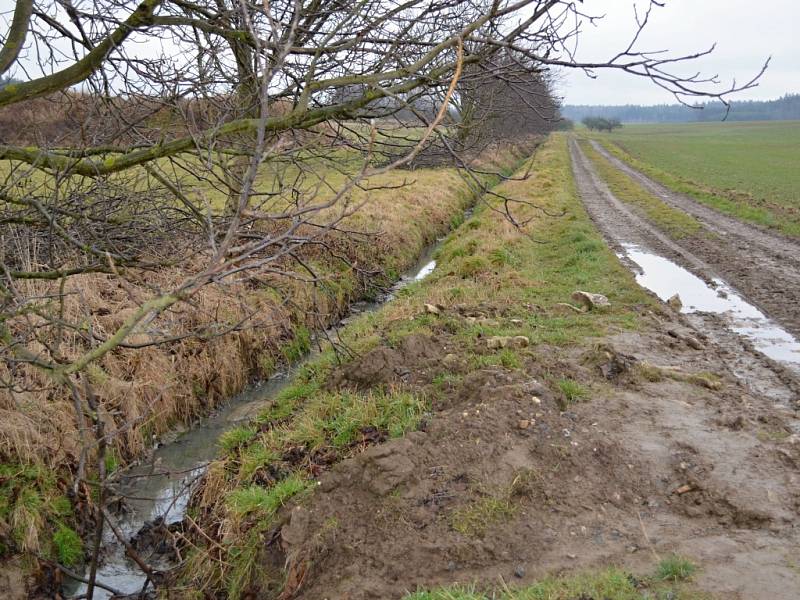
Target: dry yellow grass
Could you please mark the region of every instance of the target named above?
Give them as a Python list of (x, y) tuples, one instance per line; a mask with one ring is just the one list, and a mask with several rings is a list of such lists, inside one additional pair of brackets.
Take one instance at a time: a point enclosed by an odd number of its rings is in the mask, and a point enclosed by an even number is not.
[[(322, 323), (329, 322), (359, 293), (354, 272), (328, 270), (331, 286), (326, 290), (292, 279), (272, 281), (295, 306), (287, 306), (269, 286), (247, 282), (207, 286), (187, 304), (178, 305), (136, 332), (126, 341), (144, 344), (163, 332), (179, 335), (221, 322), (236, 323), (249, 314), (256, 315), (244, 330), (207, 339), (188, 338), (166, 345), (135, 349), (119, 348), (91, 366), (87, 372), (99, 401), (101, 414), (117, 457), (124, 461), (141, 453), (155, 438), (181, 422), (187, 423), (242, 389), (254, 374), (266, 375), (282, 357), (282, 346), (290, 342), (298, 326), (313, 328), (321, 323), (309, 315), (312, 308)], [(408, 183), (398, 189), (355, 190), (354, 201), (366, 203), (358, 213), (348, 218), (348, 225), (380, 234), (366, 245), (340, 240), (340, 250), (361, 266), (379, 267), (395, 273), (411, 265), (424, 245), (446, 229), (449, 223), (470, 201), (469, 188), (454, 169), (424, 169), (388, 173), (369, 185)], [(24, 367), (13, 375), (18, 388), (37, 391), (0, 390), (0, 462), (40, 463), (52, 468), (74, 463), (80, 454), (81, 442), (72, 400), (63, 388), (54, 387), (47, 377), (32, 367)], [(124, 285), (114, 275), (94, 274), (71, 277), (66, 286), (65, 320), (88, 324), (102, 338), (114, 332), (140, 301), (149, 297), (152, 287), (166, 289), (186, 275), (186, 271), (173, 269), (147, 274), (145, 280)], [(60, 349), (66, 360), (86, 352), (85, 340), (67, 329)], [(509, 167), (521, 156), (511, 149), (498, 152), (481, 167)], [(53, 292), (58, 283), (31, 283), (39, 293)], [(12, 323), (12, 327), (35, 327), (37, 322), (29, 320)], [(28, 349), (35, 352), (45, 350), (41, 342), (33, 342)]]

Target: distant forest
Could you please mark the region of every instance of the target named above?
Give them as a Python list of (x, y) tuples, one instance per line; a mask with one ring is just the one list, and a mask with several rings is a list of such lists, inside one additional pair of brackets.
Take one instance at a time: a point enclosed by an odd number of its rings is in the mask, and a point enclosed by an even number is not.
[[(670, 105), (654, 105), (650, 106), (628, 105), (605, 106), (601, 105), (564, 105), (561, 109), (561, 115), (578, 123), (586, 117), (599, 117), (609, 119), (618, 119), (624, 123), (690, 122), (699, 121), (719, 121), (725, 118), (725, 107), (718, 102), (708, 104), (698, 104), (696, 109), (676, 104)], [(780, 120), (800, 120), (800, 94), (788, 94), (778, 99), (766, 101), (735, 101), (731, 103), (731, 110), (727, 117), (728, 121)]]

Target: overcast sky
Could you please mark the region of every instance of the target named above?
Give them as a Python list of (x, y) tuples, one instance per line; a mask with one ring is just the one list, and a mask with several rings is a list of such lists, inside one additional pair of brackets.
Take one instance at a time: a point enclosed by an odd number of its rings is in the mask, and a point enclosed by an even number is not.
[[(740, 82), (750, 79), (759, 69), (768, 56), (772, 56), (770, 67), (756, 88), (737, 95), (737, 99), (772, 99), (787, 93), (800, 93), (800, 0), (765, 0), (755, 3), (751, 0), (664, 0), (665, 6), (653, 10), (649, 24), (637, 47), (641, 50), (664, 50), (684, 54), (706, 49), (716, 42), (717, 46), (713, 54), (685, 67), (686, 75), (699, 70), (708, 75), (719, 75), (723, 85), (730, 85), (733, 78)], [(596, 71), (597, 79), (590, 79), (577, 69), (563, 72), (559, 91), (567, 104), (644, 104), (671, 103), (675, 101), (671, 95), (644, 79), (618, 72)], [(649, 0), (585, 0), (581, 7), (591, 15), (607, 15), (594, 26), (584, 23), (579, 40), (577, 58), (586, 61), (606, 60), (625, 47), (636, 29), (633, 6), (646, 7)], [(0, 0), (0, 13), (8, 20), (13, 9), (14, 0)], [(27, 67), (33, 63), (33, 56), (28, 56)]]
[[(708, 75), (718, 74), (722, 82), (729, 84), (734, 77), (738, 81), (750, 79), (768, 56), (772, 56), (770, 67), (757, 87), (735, 97), (741, 99), (772, 99), (791, 92), (800, 93), (800, 0), (762, 0), (756, 3), (749, 0), (666, 0), (666, 6), (653, 10), (650, 23), (638, 46), (640, 50), (668, 50), (681, 53), (705, 49), (716, 41), (717, 47), (712, 56), (696, 61), (697, 67), (686, 71), (693, 73), (699, 69)], [(675, 102), (671, 95), (650, 83), (621, 73), (597, 72), (597, 80), (591, 80), (577, 70), (564, 73), (560, 91), (568, 104), (650, 104)], [(585, 23), (578, 47), (578, 58), (586, 60), (607, 59), (624, 46), (635, 29), (633, 6), (635, 0), (586, 0), (583, 7), (591, 14), (607, 14), (595, 27)], [(637, 0), (639, 6), (646, 6), (647, 1)]]

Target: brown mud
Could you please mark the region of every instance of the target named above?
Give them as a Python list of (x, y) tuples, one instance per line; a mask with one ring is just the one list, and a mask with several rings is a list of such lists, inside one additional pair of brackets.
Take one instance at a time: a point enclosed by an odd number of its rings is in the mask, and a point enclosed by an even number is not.
[[(704, 234), (673, 240), (651, 223), (639, 212), (614, 196), (575, 141), (570, 139), (573, 173), (578, 191), (590, 217), (605, 238), (607, 243), (621, 255), (623, 262), (627, 261), (622, 244), (631, 244), (653, 251), (686, 268), (706, 282), (712, 282), (721, 275), (732, 275), (729, 269), (725, 274), (706, 261), (707, 256), (695, 254), (694, 249), (718, 246), (720, 257), (725, 250), (725, 241), (720, 236)], [(730, 331), (722, 317), (709, 313), (696, 313), (684, 317), (725, 353), (731, 372), (744, 381), (757, 393), (763, 394), (782, 404), (790, 405), (800, 397), (800, 379), (797, 372), (756, 352), (750, 342)], [(770, 279), (758, 274), (752, 274), (761, 280), (760, 287), (752, 288), (750, 279), (730, 278), (728, 282), (755, 304), (765, 304), (760, 301), (771, 285), (776, 289), (776, 298), (770, 298), (769, 307), (776, 305), (780, 308), (775, 315), (771, 310), (764, 310), (767, 315), (779, 321), (795, 334), (790, 325), (800, 318), (800, 311), (794, 302), (782, 301), (785, 294), (793, 294), (800, 299), (800, 262), (790, 278)], [(728, 246), (730, 254), (724, 261), (736, 268), (758, 270), (744, 253), (740, 255)], [(598, 144), (597, 149), (616, 164), (621, 162), (608, 155)], [(750, 226), (739, 223), (745, 231)], [(758, 235), (765, 236), (772, 235), (762, 231)], [(793, 285), (798, 287), (794, 292), (789, 291)], [(634, 264), (629, 266), (635, 271), (638, 267)], [(788, 244), (794, 243), (780, 238)]]
[(800, 335), (800, 312), (795, 301), (800, 297), (800, 242), (764, 228), (742, 222), (704, 205), (686, 195), (678, 193), (651, 179), (611, 154), (599, 143), (592, 141), (592, 146), (616, 168), (623, 172), (668, 205), (694, 216), (713, 236), (691, 236), (680, 241), (680, 246), (697, 258), (741, 292), (753, 303), (795, 335)]
[[(458, 359), (456, 342), (443, 330), (431, 336), (413, 336), (397, 349), (381, 346), (335, 373), (329, 384), (338, 387), (401, 386), (433, 397), (431, 418), (422, 430), (371, 448), (322, 474), (319, 488), (309, 501), (291, 511), (273, 548), (276, 565), (285, 561), (289, 573), (283, 598), (332, 599), (401, 598), (407, 591), (452, 583), (523, 584), (555, 572), (615, 564), (645, 572), (659, 558), (678, 551), (700, 563), (699, 586), (727, 598), (796, 598), (800, 589), (798, 512), (800, 508), (800, 443), (791, 433), (797, 415), (750, 389), (729, 371), (727, 357), (711, 345), (698, 350), (667, 331), (690, 331), (687, 322), (677, 314), (644, 316), (644, 330), (615, 335), (591, 350), (537, 346), (524, 349), (525, 367), (513, 371), (495, 367), (472, 371)], [(585, 402), (569, 403), (554, 382), (567, 375), (589, 387)], [(433, 394), (433, 376), (445, 364), (456, 378), (443, 394)]]

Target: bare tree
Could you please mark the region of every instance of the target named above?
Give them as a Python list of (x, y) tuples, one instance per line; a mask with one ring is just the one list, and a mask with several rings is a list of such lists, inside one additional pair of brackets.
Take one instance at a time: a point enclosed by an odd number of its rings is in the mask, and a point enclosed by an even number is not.
[[(86, 370), (120, 348), (138, 349), (194, 335), (203, 339), (237, 330), (243, 322), (179, 333), (154, 323), (178, 307), (191, 304), (204, 289), (248, 278), (283, 276), (313, 280), (318, 276), (303, 257), (310, 247), (343, 261), (332, 240), (337, 235), (351, 235), (342, 222), (359, 208), (350, 193), (377, 174), (407, 166), (432, 142), (440, 144), (480, 192), (478, 178), (469, 176), (470, 144), (457, 144), (459, 127), (445, 127), (453, 106), (461, 106), (460, 128), (475, 140), (498, 140), (517, 132), (540, 133), (555, 113), (547, 72), (552, 68), (613, 69), (648, 78), (681, 100), (703, 97), (721, 98), (755, 85), (755, 79), (717, 91), (713, 79), (676, 74), (675, 65), (704, 55), (671, 56), (637, 50), (638, 33), (619, 54), (594, 62), (576, 62), (571, 50), (583, 23), (593, 20), (580, 2), (564, 0), (269, 0), (142, 0), (135, 6), (121, 0), (74, 3), (63, 0), (17, 0), (0, 51), (0, 75), (15, 78), (0, 89), (0, 110), (11, 123), (0, 144), (0, 225), (0, 383), (11, 396), (38, 389), (73, 402), (83, 446), (75, 470), (75, 486), (100, 485), (95, 507), (95, 550), (88, 595), (93, 594), (98, 543), (108, 516), (104, 502), (104, 467), (110, 441), (101, 400), (96, 397)], [(93, 272), (113, 277), (136, 305), (112, 332), (97, 332), (76, 291), (68, 285)], [(377, 143), (373, 121), (403, 112), (418, 117), (421, 135), (389, 149)], [(180, 280), (140, 285), (165, 268), (180, 268)], [(344, 183), (331, 186), (319, 172), (321, 162), (345, 174)], [(361, 159), (358, 165), (329, 150), (336, 148), (358, 149)], [(25, 110), (30, 111), (30, 128), (12, 128)], [(184, 188), (187, 174), (204, 183), (199, 191)], [(639, 33), (646, 25), (654, 0), (639, 21)], [(224, 206), (213, 205), (210, 195), (225, 197)], [(99, 484), (91, 482), (87, 472), (99, 474)], [(268, 169), (268, 183), (258, 176)]]

